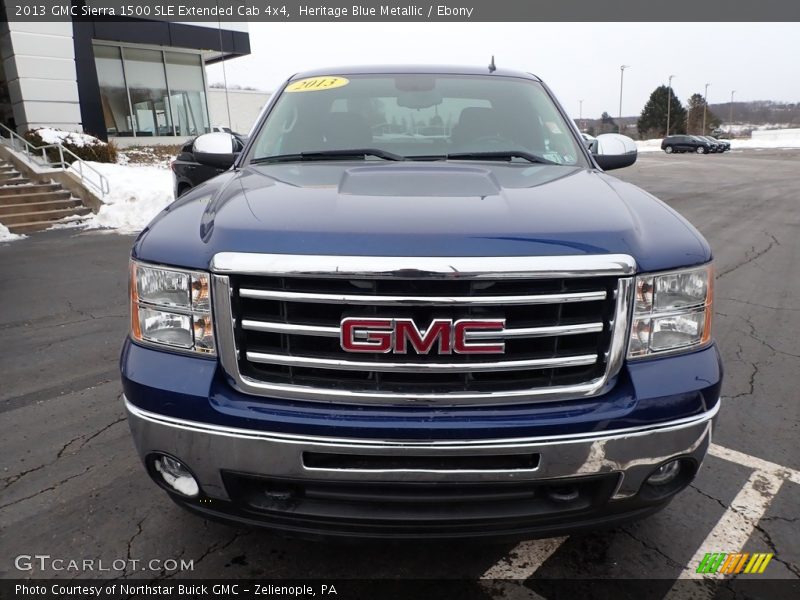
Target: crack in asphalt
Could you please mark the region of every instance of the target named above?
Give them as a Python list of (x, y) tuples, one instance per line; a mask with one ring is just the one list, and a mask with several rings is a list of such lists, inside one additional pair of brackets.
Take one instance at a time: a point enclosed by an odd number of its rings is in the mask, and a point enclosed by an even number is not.
[(105, 426), (84, 440), (78, 447), (76, 451), (80, 451), (87, 443), (115, 425), (126, 421), (127, 417), (123, 416), (108, 425)]
[(136, 524), (137, 530), (129, 539), (127, 543), (126, 558), (127, 558), (126, 567), (123, 573), (118, 579), (125, 578), (128, 574), (127, 568), (130, 563), (131, 559), (132, 551), (132, 545), (134, 541), (143, 531), (143, 524), (147, 517), (146, 515)]
[(800, 354), (796, 354), (778, 349), (771, 345), (770, 343), (756, 335), (756, 329), (748, 317), (740, 317), (750, 328), (750, 332), (742, 332), (750, 338), (767, 348), (775, 354), (778, 354), (794, 358), (800, 358)]
[[(767, 246), (767, 247), (759, 251), (755, 251), (755, 246), (751, 246), (751, 248), (745, 255), (745, 260), (735, 264), (727, 269), (716, 274), (715, 280), (719, 280), (723, 277), (756, 260), (768, 252), (776, 246), (782, 245), (772, 233), (762, 232), (772, 240)], [(755, 253), (750, 256), (746, 256), (751, 252)]]
[(730, 506), (726, 504), (717, 498), (705, 492), (699, 488), (693, 483), (688, 486), (696, 490), (700, 494), (716, 502), (721, 506), (727, 510)]
[(131, 548), (134, 541), (142, 532), (143, 528), (142, 526), (147, 517), (145, 515), (137, 524), (137, 530), (131, 537), (128, 541), (126, 555), (128, 560), (132, 559), (131, 558)]
[(17, 481), (26, 475), (32, 472), (38, 471), (46, 466), (51, 463), (47, 463), (21, 472), (17, 474), (3, 478), (2, 481), (5, 484), (0, 490), (4, 490)]
[(626, 528), (621, 526), (620, 530), (626, 534), (646, 548), (658, 554), (668, 561), (670, 565), (678, 569), (683, 569), (685, 565), (675, 560), (666, 554), (659, 548), (639, 538)]
[(87, 434), (83, 434), (76, 437), (71, 440), (64, 445), (58, 452), (56, 456), (56, 460), (50, 462), (42, 466), (42, 467), (50, 465), (57, 461), (64, 453), (68, 447), (76, 441), (83, 438)]
[[(79, 315), (87, 317), (86, 318), (70, 321), (63, 321), (57, 317), (60, 315), (49, 315), (37, 319), (16, 321), (0, 324), (0, 331), (20, 327), (27, 327), (35, 325), (45, 325), (51, 321), (57, 322), (58, 326), (70, 325), (83, 323), (95, 320), (101, 320), (111, 318), (125, 318), (129, 315), (125, 313), (115, 314), (117, 313), (99, 316), (73, 309)], [(72, 313), (61, 313), (66, 316)]]
[(91, 390), (114, 381), (118, 381), (119, 375), (119, 367), (91, 374), (75, 379), (63, 381), (55, 385), (38, 389), (15, 396), (0, 399), (0, 413), (27, 406), (33, 403), (51, 400), (64, 395)]
[(759, 523), (755, 523), (755, 529), (762, 534), (764, 541), (774, 555), (771, 559), (782, 564), (800, 580), (800, 567), (778, 557), (778, 552), (777, 547), (769, 532)]
[[(224, 550), (233, 544), (239, 538), (248, 536), (252, 532), (246, 531), (236, 531), (234, 535), (226, 542), (217, 541), (211, 544), (197, 559), (193, 560), (193, 566), (195, 566), (201, 562), (211, 554), (216, 551), (220, 551)], [(155, 578), (157, 579), (164, 579), (169, 578), (177, 574), (177, 571), (171, 574), (160, 577)]]
[(17, 474), (3, 478), (1, 481), (5, 484), (0, 490), (5, 490), (28, 474), (42, 469), (52, 465), (62, 458), (67, 449), (75, 442), (83, 438), (86, 438), (79, 446), (75, 451), (76, 453), (82, 449), (87, 443), (111, 427), (126, 420), (124, 416), (109, 424), (92, 434), (86, 439), (87, 434), (83, 434), (72, 439), (63, 445), (61, 449), (57, 452), (55, 459), (40, 465), (21, 472)]
[(733, 395), (727, 395), (728, 400), (731, 400), (746, 396), (752, 396), (754, 393), (755, 380), (759, 372), (759, 363), (746, 360), (743, 355), (743, 348), (741, 344), (737, 342), (737, 349), (735, 353), (736, 356), (743, 364), (748, 365), (753, 369), (749, 377), (748, 386), (749, 390)]
[(790, 518), (779, 516), (770, 516), (768, 517), (764, 517), (763, 516), (762, 521), (766, 521), (779, 520), (790, 522), (792, 523), (800, 521), (800, 517)]
[[(800, 312), (800, 308), (790, 307), (779, 307), (761, 304), (734, 298), (720, 297), (721, 300), (730, 301), (748, 305), (755, 307), (778, 311), (793, 311)], [(723, 314), (718, 312), (715, 314)]]
[(86, 474), (93, 469), (93, 466), (89, 466), (84, 471), (66, 478), (47, 488), (41, 490), (35, 493), (5, 504), (0, 505), (0, 509), (4, 509), (11, 506), (38, 496), (49, 491), (51, 491), (71, 480)]
[[(172, 571), (171, 573), (167, 574), (166, 569), (162, 567), (161, 571), (158, 576), (154, 577), (155, 580), (169, 579), (177, 575), (181, 572), (177, 570)], [(184, 547), (173, 560), (178, 561), (183, 558), (186, 554), (186, 550)], [(192, 561), (192, 570), (194, 566), (194, 561)]]
[[(50, 349), (54, 346), (68, 342), (72, 341), (74, 339), (75, 335), (67, 335), (66, 337), (55, 339), (43, 346), (38, 347), (33, 350), (34, 353), (40, 353)], [(59, 323), (59, 326), (68, 325), (86, 322), (90, 321), (95, 319), (84, 319), (84, 320), (68, 322), (66, 323)], [(107, 317), (97, 317), (98, 320), (112, 317), (111, 315)]]

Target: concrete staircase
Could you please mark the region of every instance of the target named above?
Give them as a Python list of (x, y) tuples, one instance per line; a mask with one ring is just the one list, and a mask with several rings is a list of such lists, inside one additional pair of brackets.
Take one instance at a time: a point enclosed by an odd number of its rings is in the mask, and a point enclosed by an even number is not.
[(47, 229), (65, 217), (74, 216), (84, 216), (92, 212), (80, 200), (74, 197), (58, 183), (43, 183), (33, 182), (19, 172), (8, 162), (0, 160), (0, 224), (4, 225), (13, 233), (28, 233)]

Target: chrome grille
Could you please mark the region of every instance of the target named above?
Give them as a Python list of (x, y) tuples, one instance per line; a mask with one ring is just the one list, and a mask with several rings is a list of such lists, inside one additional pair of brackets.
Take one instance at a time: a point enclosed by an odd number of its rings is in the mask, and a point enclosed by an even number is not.
[[(319, 257), (225, 254), (214, 257), (214, 294), (220, 352), (224, 368), (243, 391), (276, 397), (356, 403), (480, 404), (578, 397), (600, 393), (621, 364), (631, 298), (632, 259), (626, 256), (534, 258), (399, 258)], [(505, 342), (505, 354), (409, 354), (347, 353), (339, 345), (339, 324), (344, 317), (412, 319), (421, 330), (435, 319), (505, 318), (504, 331), (471, 332), (471, 338)], [(485, 263), (482, 270), (474, 268), (478, 261)]]

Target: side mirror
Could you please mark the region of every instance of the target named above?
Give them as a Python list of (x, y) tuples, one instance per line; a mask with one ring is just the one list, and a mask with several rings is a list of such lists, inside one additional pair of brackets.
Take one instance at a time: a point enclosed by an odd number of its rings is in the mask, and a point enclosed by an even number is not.
[(612, 170), (627, 167), (635, 163), (637, 156), (637, 148), (635, 142), (630, 138), (626, 136), (618, 134), (602, 134), (596, 137), (595, 147), (592, 152), (594, 158), (598, 165), (604, 170)]
[(238, 153), (237, 150), (238, 145), (235, 137), (227, 133), (219, 132), (215, 132), (202, 135), (196, 138), (193, 144), (193, 152), (195, 160), (201, 164), (224, 169), (230, 168), (233, 164)]

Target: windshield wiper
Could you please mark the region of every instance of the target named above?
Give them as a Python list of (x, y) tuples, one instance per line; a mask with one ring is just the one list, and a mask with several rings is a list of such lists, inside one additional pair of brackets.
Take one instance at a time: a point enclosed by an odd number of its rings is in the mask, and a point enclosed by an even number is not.
[(449, 160), (505, 160), (510, 161), (514, 158), (520, 158), (532, 163), (551, 164), (555, 165), (560, 164), (537, 155), (521, 150), (512, 150), (508, 151), (465, 152), (447, 154), (445, 158)]
[(406, 157), (394, 153), (379, 149), (369, 148), (346, 149), (304, 152), (293, 154), (277, 155), (257, 158), (249, 162), (252, 164), (258, 164), (284, 162), (337, 160), (350, 158), (357, 159), (366, 159), (367, 155), (391, 161), (403, 161)]

